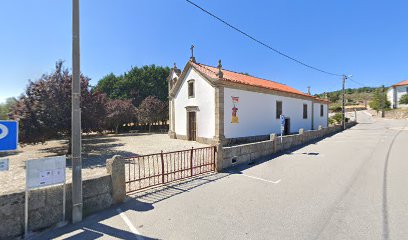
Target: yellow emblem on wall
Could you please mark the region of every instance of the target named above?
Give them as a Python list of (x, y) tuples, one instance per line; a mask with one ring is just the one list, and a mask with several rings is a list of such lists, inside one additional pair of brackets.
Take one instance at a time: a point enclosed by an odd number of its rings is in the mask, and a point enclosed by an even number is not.
[(233, 104), (232, 113), (231, 123), (239, 123), (239, 120), (237, 114), (238, 109), (235, 105), (239, 103), (239, 97), (237, 97), (231, 96)]

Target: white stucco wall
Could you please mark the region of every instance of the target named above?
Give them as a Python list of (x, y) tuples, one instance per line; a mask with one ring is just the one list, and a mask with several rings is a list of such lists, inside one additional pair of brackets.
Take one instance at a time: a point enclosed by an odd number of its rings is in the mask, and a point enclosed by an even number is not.
[[(213, 138), (215, 134), (215, 90), (197, 71), (192, 68), (189, 69), (184, 79), (179, 79), (183, 81), (182, 85), (174, 98), (175, 106), (175, 132), (179, 135), (187, 135), (187, 115), (186, 106), (197, 106), (199, 110), (196, 114), (197, 120), (197, 137)], [(188, 85), (187, 81), (193, 79), (195, 82), (195, 98), (188, 98)]]
[(408, 106), (407, 104), (400, 104), (399, 101), (401, 97), (405, 94), (407, 94), (407, 91), (408, 85), (404, 85), (406, 86), (398, 86), (396, 87), (397, 95), (397, 107), (400, 108), (407, 108)]
[(392, 87), (388, 89), (387, 92), (387, 99), (391, 104), (391, 108), (394, 108), (394, 88)]
[(327, 104), (323, 104), (323, 116), (320, 116), (320, 105), (321, 107), (322, 103), (314, 103), (314, 129), (318, 129), (318, 128), (320, 124), (322, 127), (327, 127), (327, 116), (328, 106)]
[(394, 103), (393, 99), (394, 91), (396, 91), (396, 108), (408, 108), (408, 105), (406, 104), (400, 104), (399, 101), (400, 99), (403, 95), (408, 93), (408, 85), (403, 85), (405, 86), (398, 86), (389, 88), (387, 92), (387, 98), (391, 103), (391, 107), (394, 108)]
[(174, 78), (178, 79), (178, 78), (177, 74), (173, 71), (172, 72), (171, 79), (175, 79)]
[[(282, 114), (290, 118), (291, 132), (297, 132), (301, 128), (307, 130), (311, 129), (312, 120), (311, 113), (311, 101), (294, 98), (273, 95), (228, 88), (225, 88), (224, 93), (224, 134), (226, 138), (248, 137), (249, 136), (264, 135), (274, 133), (280, 133), (280, 119), (276, 119), (276, 101), (282, 101)], [(237, 115), (239, 119), (239, 123), (231, 123), (231, 120), (233, 104), (231, 96), (239, 97), (239, 103), (236, 105), (238, 109)], [(318, 122), (317, 127), (320, 123), (325, 128), (327, 124), (327, 112), (325, 112), (323, 118), (315, 114), (315, 118)], [(303, 104), (308, 104), (308, 119), (303, 119)], [(327, 106), (325, 103), (325, 111), (327, 111)], [(321, 104), (315, 104), (319, 106)]]

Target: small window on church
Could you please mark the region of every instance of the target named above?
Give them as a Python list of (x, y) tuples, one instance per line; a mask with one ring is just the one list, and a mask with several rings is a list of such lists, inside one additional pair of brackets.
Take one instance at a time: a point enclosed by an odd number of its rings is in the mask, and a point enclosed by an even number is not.
[(193, 98), (195, 97), (194, 80), (190, 80), (189, 82), (188, 80), (188, 96), (189, 98)]
[(279, 119), (280, 117), (281, 114), (282, 116), (282, 102), (280, 101), (276, 101), (276, 119)]
[(322, 104), (320, 106), (320, 116), (323, 117), (324, 113), (324, 108)]
[(303, 119), (307, 119), (307, 104), (303, 104)]

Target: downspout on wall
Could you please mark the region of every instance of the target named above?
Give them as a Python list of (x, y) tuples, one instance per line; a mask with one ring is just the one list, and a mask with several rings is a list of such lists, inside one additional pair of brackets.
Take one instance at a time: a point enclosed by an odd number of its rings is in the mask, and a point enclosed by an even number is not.
[(310, 105), (312, 105), (311, 109), (312, 113), (311, 116), (311, 130), (314, 130), (314, 102), (312, 99), (312, 104)]

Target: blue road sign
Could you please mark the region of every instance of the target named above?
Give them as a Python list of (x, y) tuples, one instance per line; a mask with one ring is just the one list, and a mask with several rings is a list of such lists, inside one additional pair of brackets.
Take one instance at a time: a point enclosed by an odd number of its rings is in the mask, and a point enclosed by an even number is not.
[(280, 117), (281, 125), (284, 126), (285, 124), (285, 116), (284, 115), (280, 115)]
[(3, 151), (8, 151), (17, 150), (18, 144), (18, 122), (16, 121), (8, 121), (0, 120), (0, 152)]

